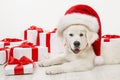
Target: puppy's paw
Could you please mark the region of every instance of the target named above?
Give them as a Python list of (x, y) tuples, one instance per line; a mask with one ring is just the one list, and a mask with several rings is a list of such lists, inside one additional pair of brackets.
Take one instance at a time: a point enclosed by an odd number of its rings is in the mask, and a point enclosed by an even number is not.
[(61, 67), (55, 66), (53, 66), (51, 67), (46, 70), (46, 74), (49, 75), (53, 75), (63, 73), (63, 71)]
[(41, 61), (37, 64), (41, 67), (46, 67), (51, 66), (49, 61), (47, 60), (43, 60)]

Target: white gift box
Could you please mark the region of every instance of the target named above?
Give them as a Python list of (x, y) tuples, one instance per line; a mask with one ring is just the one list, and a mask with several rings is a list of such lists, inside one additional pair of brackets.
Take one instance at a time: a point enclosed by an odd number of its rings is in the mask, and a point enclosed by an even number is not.
[(0, 49), (0, 64), (4, 64), (8, 59), (8, 50), (6, 49)]
[(48, 47), (48, 52), (53, 53), (63, 53), (64, 51), (64, 46), (58, 37), (56, 31), (55, 33), (51, 33), (47, 32), (49, 33), (41, 33), (39, 34), (40, 38), (40, 42), (39, 40), (40, 44), (40, 46)]
[(33, 73), (34, 69), (34, 64), (32, 60), (25, 56), (23, 56), (19, 59), (15, 58), (11, 56), (10, 57), (10, 58), (6, 65), (5, 64), (4, 71), (5, 75), (19, 75), (24, 74)]
[[(19, 69), (18, 67), (18, 70), (17, 70), (16, 65), (6, 65), (4, 69), (5, 76), (6, 75), (13, 75), (20, 74), (22, 73), (16, 72), (20, 70)], [(23, 65), (23, 73), (22, 74), (28, 74), (33, 73), (34, 69), (33, 64), (26, 64), (28, 65)]]
[(39, 33), (42, 33), (43, 32), (42, 28), (39, 28), (35, 26), (31, 26), (31, 27), (24, 31), (24, 40), (28, 40), (26, 41), (33, 43), (35, 45), (39, 45), (39, 41), (38, 43), (39, 39), (39, 35), (38, 37)]
[(19, 59), (23, 56), (25, 56), (33, 60), (34, 61), (39, 61), (43, 59), (48, 58), (49, 54), (48, 56), (48, 48), (46, 47), (36, 46), (32, 48), (31, 47), (27, 48), (17, 47), (13, 48), (13, 52), (11, 54), (12, 47), (10, 51), (10, 56), (12, 56), (18, 59)]
[[(104, 51), (105, 54), (108, 55), (107, 57), (108, 57), (107, 59), (111, 59), (109, 61), (112, 61), (112, 59), (110, 58), (111, 57), (111, 55), (109, 56), (109, 54), (114, 54), (113, 56), (116, 54), (117, 55), (117, 54), (120, 54), (120, 36), (119, 35), (104, 35), (104, 36), (102, 36), (102, 43), (101, 43), (102, 45), (101, 45), (101, 50)], [(120, 56), (119, 55), (117, 57), (114, 57), (117, 58), (115, 59), (116, 60), (116, 59), (120, 59)], [(115, 61), (113, 60), (113, 61)], [(119, 61), (119, 60), (118, 60)]]
[[(34, 44), (35, 46), (36, 44), (37, 38), (37, 34), (38, 34), (37, 30), (27, 30), (27, 41), (28, 41)], [(25, 33), (24, 36), (26, 35)]]

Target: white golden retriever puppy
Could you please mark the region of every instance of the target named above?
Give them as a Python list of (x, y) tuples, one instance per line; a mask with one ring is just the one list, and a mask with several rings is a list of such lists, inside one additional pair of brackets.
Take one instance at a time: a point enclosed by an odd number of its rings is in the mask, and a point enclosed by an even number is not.
[[(98, 38), (98, 34), (95, 32), (91, 31), (83, 25), (72, 25), (70, 26), (66, 29), (64, 30), (62, 40), (65, 44), (66, 52), (65, 54), (58, 57), (47, 60), (44, 60), (39, 62), (39, 66), (44, 67), (50, 66), (52, 67), (48, 67), (47, 71), (46, 69), (46, 74), (56, 74), (69, 72), (84, 71), (90, 70), (94, 68), (95, 65), (94, 62), (95, 55), (91, 44)], [(103, 57), (105, 60), (105, 64), (109, 64), (120, 63), (120, 50), (119, 52), (120, 46), (113, 49), (112, 48), (113, 47), (110, 47), (106, 49), (106, 46), (104, 45), (102, 45), (102, 52), (101, 52)], [(113, 52), (109, 50), (111, 49), (114, 50), (114, 49), (118, 49), (117, 52)]]

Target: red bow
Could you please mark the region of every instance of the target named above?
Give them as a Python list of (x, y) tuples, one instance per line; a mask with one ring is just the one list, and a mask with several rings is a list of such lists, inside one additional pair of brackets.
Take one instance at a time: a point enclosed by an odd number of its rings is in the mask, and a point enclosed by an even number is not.
[(39, 28), (33, 25), (34, 26), (29, 26), (31, 27), (27, 29), (30, 30), (37, 30), (39, 32), (43, 32), (43, 29), (41, 28)]
[(0, 48), (0, 51), (5, 50), (7, 49), (5, 48)]
[(57, 28), (53, 28), (55, 29), (49, 33), (55, 33), (57, 30)]
[(9, 42), (14, 42), (23, 41), (21, 39), (13, 38), (6, 38), (0, 41)]
[(4, 42), (5, 47), (6, 46), (10, 45), (10, 42), (16, 42), (23, 41), (21, 39), (13, 38), (6, 38), (0, 41)]
[(104, 42), (110, 42), (110, 39), (113, 39), (120, 38), (120, 36), (118, 35), (110, 35), (108, 34), (101, 37), (104, 38)]
[(22, 56), (19, 60), (11, 56), (10, 57), (10, 58), (8, 62), (8, 64), (13, 64), (24, 65), (29, 64), (34, 62), (25, 56)]
[(24, 74), (23, 64), (24, 65), (25, 65), (33, 63), (33, 61), (28, 58), (24, 56), (19, 59), (19, 60), (11, 56), (8, 62), (9, 65), (17, 64), (14, 69), (14, 73), (17, 74)]
[(33, 43), (28, 42), (24, 42), (20, 45), (18, 46), (21, 47), (26, 48), (33, 47), (34, 47)]
[(120, 36), (118, 35), (106, 35), (102, 36), (102, 38), (120, 38)]

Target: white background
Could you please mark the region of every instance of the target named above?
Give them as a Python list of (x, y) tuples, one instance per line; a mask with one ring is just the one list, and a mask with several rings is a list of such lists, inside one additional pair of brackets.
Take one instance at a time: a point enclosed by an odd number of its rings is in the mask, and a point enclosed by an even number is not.
[(50, 30), (57, 26), (57, 24), (60, 18), (64, 15), (65, 11), (71, 7), (72, 6), (76, 4), (85, 4), (89, 5), (95, 9), (99, 15), (101, 19), (102, 24), (102, 28), (103, 34), (108, 34), (106, 33), (113, 34), (120, 34), (120, 29), (119, 31), (120, 23), (120, 1), (118, 0), (0, 0), (0, 39), (2, 39), (8, 37), (12, 37), (21, 38), (22, 32), (30, 26), (33, 25), (35, 25), (42, 28)]

